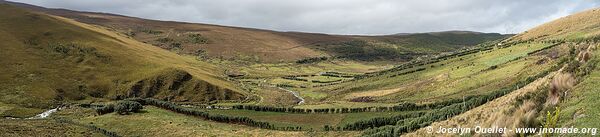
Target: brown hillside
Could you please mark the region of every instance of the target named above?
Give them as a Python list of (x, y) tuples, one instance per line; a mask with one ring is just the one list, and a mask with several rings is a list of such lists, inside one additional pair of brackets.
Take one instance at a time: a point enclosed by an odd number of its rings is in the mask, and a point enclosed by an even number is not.
[(38, 113), (40, 108), (54, 107), (64, 101), (73, 100), (83, 100), (97, 98), (119, 99), (127, 97), (150, 97), (183, 101), (242, 100), (244, 96), (234, 85), (220, 78), (219, 73), (215, 66), (182, 56), (145, 44), (118, 35), (109, 31), (63, 18), (34, 13), (4, 4), (0, 4), (0, 49), (0, 73), (0, 104), (11, 104), (9, 108), (4, 108), (0, 112), (0, 116), (15, 116), (20, 117)]
[(51, 9), (19, 3), (0, 1), (33, 10), (73, 19), (80, 22), (106, 27), (142, 42), (151, 44), (181, 54), (196, 56), (202, 58), (215, 58), (241, 60), (253, 62), (290, 62), (313, 57), (332, 56), (358, 60), (374, 61), (379, 60), (397, 60), (401, 61), (425, 54), (431, 54), (450, 51), (467, 46), (472, 46), (487, 41), (505, 38), (509, 35), (503, 35), (491, 33), (480, 33), (464, 31), (459, 31), (398, 35), (370, 36), (336, 35), (296, 32), (284, 32), (247, 28), (223, 26), (206, 24), (151, 20), (104, 13), (84, 12), (60, 9)]
[(567, 39), (571, 40), (578, 39), (585, 39), (593, 37), (600, 35), (600, 9), (596, 8), (571, 15), (549, 22), (529, 30), (523, 33), (516, 35), (513, 39), (527, 40), (532, 39)]

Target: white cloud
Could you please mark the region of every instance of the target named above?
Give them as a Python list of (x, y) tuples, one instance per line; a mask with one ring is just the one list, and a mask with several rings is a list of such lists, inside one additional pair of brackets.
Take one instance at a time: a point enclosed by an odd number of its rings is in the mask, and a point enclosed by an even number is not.
[(112, 13), (152, 19), (182, 21), (248, 27), (286, 31), (297, 31), (342, 34), (386, 34), (424, 32), (454, 30), (466, 30), (488, 32), (511, 33), (519, 33), (545, 22), (580, 11), (600, 6), (600, 0), (457, 0), (352, 0), (204, 0), (129, 0), (125, 1), (121, 0), (15, 0), (17, 1), (47, 7)]

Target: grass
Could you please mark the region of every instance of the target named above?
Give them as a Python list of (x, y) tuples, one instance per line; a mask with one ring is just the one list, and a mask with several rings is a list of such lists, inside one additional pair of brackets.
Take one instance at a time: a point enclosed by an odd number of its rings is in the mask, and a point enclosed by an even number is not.
[[(581, 83), (576, 86), (572, 89), (568, 91), (567, 95), (564, 99), (558, 106), (561, 110), (559, 122), (558, 121), (560, 127), (595, 128), (600, 127), (600, 122), (598, 118), (600, 113), (600, 109), (597, 108), (600, 104), (598, 100), (600, 91), (598, 87), (600, 84), (600, 72), (597, 66), (600, 64), (596, 64), (596, 69), (590, 74), (581, 79)], [(600, 21), (600, 9), (596, 8), (564, 17), (554, 21), (541, 25), (522, 34), (517, 35), (514, 39), (521, 40), (535, 39), (542, 40), (561, 40), (578, 42), (589, 41), (595, 41), (590, 44), (597, 46), (598, 37), (600, 34), (599, 19)], [(563, 136), (585, 136), (591, 134), (566, 134)], [(599, 52), (595, 51), (593, 54), (595, 59), (598, 59)]]
[[(511, 81), (515, 81), (523, 77), (535, 73), (535, 70), (523, 68), (537, 68), (541, 69), (549, 67), (552, 63), (538, 64), (535, 62), (545, 57), (544, 55), (534, 56), (530, 56), (525, 59), (513, 60), (527, 56), (527, 54), (538, 49), (541, 49), (551, 45), (544, 43), (531, 43), (529, 44), (521, 44), (506, 48), (499, 49), (453, 58), (436, 63), (423, 66), (426, 70), (391, 78), (387, 78), (394, 73), (384, 75), (320, 88), (304, 89), (313, 92), (329, 94), (328, 101), (340, 100), (353, 98), (357, 95), (372, 95), (369, 93), (379, 93), (381, 89), (391, 92), (380, 92), (386, 94), (378, 95), (373, 94), (372, 96), (381, 96), (375, 99), (382, 102), (393, 102), (410, 101), (419, 103), (422, 102), (432, 102), (443, 99), (460, 97), (460, 95), (481, 94), (486, 93), (504, 85), (509, 85)], [(497, 66), (497, 69), (490, 69), (491, 66)], [(302, 89), (298, 89), (301, 94)]]
[(360, 108), (365, 107), (384, 106), (393, 106), (398, 104), (396, 103), (386, 103), (366, 102), (358, 102), (338, 101), (327, 101), (325, 102), (316, 102), (318, 103), (306, 104), (293, 107), (296, 108), (304, 108), (311, 109), (330, 108)]
[(275, 124), (277, 126), (300, 126), (306, 129), (320, 130), (326, 125), (334, 126), (341, 125), (354, 122), (361, 120), (365, 120), (370, 119), (376, 117), (389, 117), (394, 116), (400, 114), (409, 113), (407, 112), (373, 112), (351, 113), (327, 114), (313, 114), (315, 113), (307, 114), (284, 113), (276, 112), (267, 112), (248, 110), (218, 110), (214, 109), (209, 111), (210, 113), (217, 114), (229, 115), (234, 116), (246, 116), (259, 121), (263, 121)]
[(516, 36), (511, 39), (520, 40), (527, 40), (531, 39), (546, 40), (580, 40), (594, 38), (600, 34), (600, 27), (598, 27), (598, 22), (600, 22), (600, 10), (596, 8), (584, 11), (558, 19), (554, 21), (543, 24)]
[(315, 130), (319, 130), (325, 125), (335, 125), (341, 122), (344, 117), (344, 114), (296, 114), (273, 112), (261, 112), (249, 110), (211, 110), (208, 112), (215, 114), (219, 114), (235, 116), (246, 116), (259, 121), (263, 121), (272, 123), (276, 126), (300, 126), (304, 129), (309, 129), (311, 128)]
[(314, 76), (312, 77), (297, 77), (299, 78), (306, 79), (310, 81), (314, 81), (329, 82), (334, 82), (342, 80), (349, 80), (353, 78), (343, 78), (327, 76)]
[[(516, 105), (519, 99), (525, 95), (529, 95), (536, 92), (545, 91), (545, 87), (552, 78), (556, 72), (552, 72), (547, 75), (538, 79), (531, 83), (519, 89), (515, 90), (510, 93), (467, 111), (461, 114), (445, 120), (432, 123), (430, 126), (433, 127), (446, 126), (451, 125), (463, 127), (488, 126), (488, 127), (495, 126), (512, 128), (519, 125), (520, 120), (523, 116), (523, 113), (518, 114), (514, 113), (514, 109), (522, 109), (528, 111), (530, 109), (524, 109)], [(425, 128), (422, 128), (418, 130), (408, 134), (405, 136), (426, 136), (432, 134), (427, 132)], [(455, 134), (445, 134), (448, 135), (457, 135)], [(544, 97), (547, 94), (543, 93)]]
[[(284, 84), (310, 86), (314, 83), (282, 79), (281, 76), (314, 74), (331, 71), (353, 74), (378, 71), (390, 67), (390, 62), (369, 63), (342, 59), (336, 59), (307, 64), (285, 63), (299, 59), (327, 54), (343, 55), (347, 52), (360, 52), (359, 56), (345, 58), (361, 59), (381, 56), (388, 59), (401, 56), (412, 57), (419, 54), (427, 54), (453, 50), (483, 41), (488, 37), (474, 40), (459, 36), (440, 36), (446, 34), (419, 34), (410, 36), (354, 37), (350, 43), (344, 39), (341, 43), (325, 44), (320, 47), (298, 46), (301, 42), (280, 33), (248, 30), (240, 30), (224, 27), (193, 25), (193, 30), (225, 30), (220, 33), (205, 31), (191, 37), (187, 33), (158, 27), (139, 31), (151, 30), (158, 33), (132, 35), (136, 40), (171, 45), (179, 41), (189, 41), (172, 50), (182, 54), (190, 54), (190, 47), (209, 51), (202, 56), (210, 56), (214, 59), (197, 59), (197, 55), (182, 56), (126, 37), (102, 27), (89, 25), (62, 18), (28, 12), (0, 4), (0, 56), (1, 60), (0, 77), (0, 116), (29, 117), (60, 103), (91, 98), (96, 95), (106, 98), (127, 94), (136, 82), (155, 83), (165, 77), (172, 78), (180, 70), (190, 74), (202, 83), (183, 87), (206, 86), (192, 91), (205, 91), (209, 89), (226, 89), (257, 98), (243, 103), (301, 108), (352, 108), (376, 106), (390, 106), (404, 101), (419, 103), (434, 102), (472, 95), (486, 94), (549, 68), (556, 63), (544, 53), (529, 55), (533, 51), (550, 46), (550, 43), (529, 42), (454, 58), (402, 71), (340, 84), (315, 88), (290, 88), (308, 101), (302, 105), (295, 105), (297, 99), (289, 93), (270, 86), (274, 84)], [(130, 115), (111, 114), (95, 116), (91, 110), (63, 113), (58, 116), (75, 117), (77, 121), (105, 128), (126, 136), (346, 136), (357, 135), (356, 132), (286, 132), (260, 129), (233, 124), (216, 123), (148, 106), (143, 112)], [(305, 128), (318, 130), (325, 125), (335, 126), (376, 117), (387, 117), (407, 112), (375, 112), (332, 114), (296, 114), (272, 112), (260, 112), (245, 110), (209, 110), (213, 113), (248, 117), (273, 123), (279, 126), (301, 126)], [(600, 72), (596, 70), (582, 82), (562, 105), (561, 122), (562, 126), (599, 127), (597, 103)], [(514, 38), (518, 39), (535, 39), (549, 36), (553, 39), (577, 40), (595, 37), (600, 32), (597, 26), (598, 10), (583, 12), (579, 17), (568, 17), (561, 21), (549, 23), (552, 27), (544, 25)], [(11, 133), (20, 128), (37, 131), (42, 134), (60, 134), (56, 127), (66, 127), (68, 132), (82, 132), (86, 131), (47, 121), (18, 121), (0, 120), (3, 128), (0, 133)], [(179, 94), (174, 100), (196, 101), (209, 95), (222, 95), (222, 92), (194, 92), (180, 93), (187, 90), (164, 90), (157, 94), (171, 99), (171, 95)], [(242, 79), (233, 79), (244, 82), (236, 83), (223, 78), (223, 71), (236, 71), (245, 74)], [(325, 81), (336, 81), (344, 78), (324, 76), (309, 76), (302, 79)], [(353, 97), (374, 97), (375, 102), (349, 102)], [(391, 75), (426, 67), (426, 70), (395, 77)], [(167, 88), (175, 82), (157, 82)], [(561, 52), (563, 45), (549, 50)], [(234, 105), (239, 103), (235, 101), (217, 104)], [(539, 64), (544, 58), (550, 61)], [(151, 89), (155, 85), (143, 85)], [(198, 97), (189, 100), (185, 97)], [(40, 128), (52, 128), (47, 131)], [(340, 52), (331, 49), (345, 50)]]
[[(288, 102), (295, 100), (281, 94), (291, 94), (287, 92), (283, 93), (277, 89), (267, 86), (256, 86), (266, 84), (271, 85), (275, 85), (279, 84), (290, 85), (298, 87), (304, 86), (305, 87), (309, 87), (321, 85), (321, 83), (306, 82), (302, 81), (284, 79), (281, 77), (292, 75), (315, 75), (319, 73), (330, 71), (341, 72), (345, 74), (358, 74), (382, 69), (386, 67), (376, 63), (372, 64), (368, 64), (351, 61), (335, 60), (331, 61), (321, 62), (314, 64), (297, 64), (291, 63), (269, 64), (255, 64), (248, 67), (239, 67), (237, 70), (247, 75), (238, 80), (242, 82), (247, 88), (251, 88), (256, 94), (262, 95), (263, 100), (259, 103), (266, 105), (275, 105), (279, 106), (284, 105), (292, 105)], [(322, 99), (326, 98), (329, 94), (325, 93), (294, 89), (291, 90), (297, 91), (309, 102), (318, 102)], [(304, 79), (315, 80), (333, 81), (340, 79), (349, 79), (347, 78), (342, 78), (323, 76), (311, 76)], [(280, 95), (286, 98), (280, 98), (273, 95)]]
[(312, 83), (309, 82), (306, 82), (302, 81), (292, 80), (280, 78), (273, 78), (268, 81), (269, 84), (278, 85), (276, 84), (281, 84), (297, 86), (308, 86)]
[(296, 105), (298, 100), (297, 99), (297, 98), (290, 93), (273, 87), (268, 87), (266, 88), (262, 88), (258, 89), (257, 93), (262, 99), (260, 103), (259, 104), (263, 105), (282, 106), (289, 106)]
[(364, 112), (362, 113), (347, 113), (344, 117), (341, 122), (336, 125), (343, 125), (352, 123), (363, 120), (368, 120), (373, 118), (382, 117), (392, 117), (401, 114), (411, 113), (409, 112)]
[(325, 98), (329, 95), (328, 94), (320, 92), (306, 91), (303, 91), (299, 92), (300, 96), (306, 99), (309, 98), (312, 100), (320, 100)]
[[(53, 10), (31, 9), (37, 11), (69, 17), (81, 22), (105, 27), (140, 41), (155, 45), (165, 49), (171, 49), (170, 43), (181, 43), (181, 49), (173, 51), (188, 55), (197, 55), (198, 48), (207, 52), (206, 57), (228, 60), (240, 60), (253, 63), (269, 63), (292, 62), (306, 58), (326, 56), (344, 56), (352, 53), (356, 50), (364, 52), (350, 58), (355, 59), (361, 59), (368, 56), (383, 57), (375, 60), (382, 61), (387, 61), (385, 57), (391, 57), (404, 56), (395, 53), (432, 53), (442, 51), (447, 51), (469, 46), (473, 46), (479, 43), (504, 38), (510, 35), (505, 35), (490, 33), (460, 32), (444, 32), (401, 35), (367, 36), (345, 35), (332, 35), (312, 33), (286, 32), (279, 32), (246, 28), (221, 26), (217, 25), (186, 23), (150, 20), (108, 14), (70, 11), (57, 13)], [(163, 43), (155, 41), (166, 37), (171, 38), (174, 42)], [(417, 55), (411, 54), (406, 57), (416, 57)], [(353, 47), (358, 47), (354, 50), (346, 50)], [(356, 41), (365, 41), (365, 43), (360, 42), (351, 44)]]
[(100, 137), (104, 137), (104, 135), (90, 130), (86, 128), (64, 123), (60, 123), (55, 121), (51, 119), (31, 120), (4, 119), (0, 119), (0, 136), (79, 136)]
[(600, 113), (600, 109), (597, 107), (600, 103), (597, 99), (600, 98), (600, 89), (597, 88), (600, 80), (600, 73), (597, 71), (590, 75), (586, 80), (575, 88), (572, 93), (560, 106), (562, 110), (559, 122), (561, 127), (572, 127), (570, 126), (581, 128), (600, 128), (600, 122), (598, 119)]
[(491, 52), (484, 56), (479, 56), (482, 57), (477, 59), (474, 61), (480, 62), (484, 62), (485, 67), (489, 67), (503, 64), (507, 62), (518, 58), (527, 56), (527, 54), (536, 50), (539, 49), (543, 48), (550, 45), (551, 44), (545, 43), (525, 43), (523, 44), (519, 44), (509, 48), (505, 48), (499, 49), (494, 52)]
[(316, 136), (353, 136), (357, 134), (354, 132), (298, 132), (278, 131), (261, 129), (232, 124), (218, 123), (206, 121), (198, 118), (175, 113), (154, 107), (146, 106), (144, 113), (136, 113), (129, 115), (119, 115), (112, 113), (99, 116), (94, 116), (81, 118), (79, 121), (83, 123), (93, 123), (93, 125), (118, 133), (119, 135), (132, 136)]
[(388, 61), (406, 61), (417, 57), (422, 54), (428, 54), (451, 51), (466, 47), (474, 46), (483, 42), (501, 39), (508, 35), (477, 33), (465, 32), (461, 33), (447, 32), (438, 32), (436, 33), (422, 33), (402, 35), (372, 36), (355, 36), (356, 39), (337, 42), (332, 42), (320, 44), (317, 44), (315, 48), (323, 50), (332, 55), (354, 60), (369, 61), (387, 60)]
[(342, 60), (335, 60), (331, 61), (320, 62), (315, 64), (301, 64), (289, 63), (267, 64), (255, 64), (245, 67), (241, 67), (239, 68), (241, 72), (248, 74), (248, 77), (278, 77), (290, 75), (296, 75), (315, 74), (327, 71), (337, 71), (351, 73), (359, 73), (370, 72), (380, 70), (386, 67), (386, 65), (374, 63), (375, 64), (368, 64), (359, 62)]
[[(600, 88), (597, 86), (600, 85), (600, 71), (598, 66), (600, 64), (596, 64), (596, 69), (592, 71), (592, 73), (586, 76), (582, 79), (581, 83), (576, 86), (568, 92), (568, 96), (559, 104), (561, 110), (559, 122), (559, 127), (572, 127), (570, 126), (581, 128), (600, 128), (600, 120), (597, 118), (600, 117), (600, 109), (597, 107), (600, 106), (600, 102), (598, 100), (600, 97)], [(597, 60), (600, 52), (596, 51), (594, 55)], [(569, 134), (566, 136), (577, 136), (577, 134)]]

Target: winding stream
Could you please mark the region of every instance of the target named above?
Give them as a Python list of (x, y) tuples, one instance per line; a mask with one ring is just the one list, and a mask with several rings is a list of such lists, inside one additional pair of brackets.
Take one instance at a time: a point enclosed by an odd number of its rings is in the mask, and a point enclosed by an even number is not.
[(46, 118), (52, 114), (52, 113), (57, 112), (59, 108), (57, 107), (58, 108), (51, 109), (37, 115), (32, 117), (26, 118), (27, 119), (41, 119)]

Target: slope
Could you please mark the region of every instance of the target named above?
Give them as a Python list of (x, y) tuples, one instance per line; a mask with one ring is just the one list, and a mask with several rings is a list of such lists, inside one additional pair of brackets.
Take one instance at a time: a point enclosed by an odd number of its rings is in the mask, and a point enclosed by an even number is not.
[(600, 35), (600, 16), (600, 9), (594, 9), (582, 12), (572, 15), (566, 16), (551, 22), (546, 23), (527, 31), (517, 35), (511, 39), (518, 40), (566, 40), (573, 41), (592, 40), (596, 40), (600, 39), (598, 36)]
[(96, 27), (62, 18), (31, 12), (7, 5), (3, 3), (0, 7), (0, 49), (1, 66), (0, 71), (0, 113), (3, 116), (21, 117), (30, 116), (44, 108), (55, 107), (64, 101), (100, 98), (117, 99), (128, 97), (152, 97), (177, 101), (192, 101), (205, 102), (219, 100), (241, 100), (245, 96), (234, 85), (220, 77), (220, 73), (215, 66), (187, 57), (183, 57), (167, 51), (120, 36), (112, 32)]
[[(587, 133), (541, 133), (542, 136), (584, 136), (595, 135), (600, 122), (598, 120), (598, 79), (600, 60), (597, 48), (600, 44), (600, 21), (600, 9), (592, 9), (555, 20), (544, 24), (511, 38), (503, 43), (536, 43), (546, 41), (564, 43), (554, 49), (563, 53), (555, 56), (562, 58), (553, 65), (559, 69), (542, 78), (524, 87), (515, 90), (504, 96), (448, 119), (426, 125), (416, 131), (412, 128), (413, 133), (405, 135), (410, 136), (461, 136), (457, 133), (438, 134), (430, 132), (432, 128), (436, 131), (438, 127), (450, 128), (474, 128), (475, 126), (490, 127), (496, 126), (501, 127), (506, 127), (512, 131), (502, 134), (477, 134), (472, 131), (465, 136), (525, 136), (538, 134), (515, 133), (515, 128), (569, 128), (574, 127), (583, 130), (588, 130)], [(368, 135), (376, 135), (382, 131), (390, 131), (402, 136), (402, 130), (407, 128), (402, 125), (411, 125), (404, 122), (394, 126), (371, 131)]]
[(458, 32), (445, 32), (399, 35), (366, 36), (350, 35), (335, 35), (298, 32), (286, 32), (205, 24), (164, 21), (151, 20), (112, 14), (76, 11), (60, 9), (51, 9), (25, 4), (4, 1), (0, 1), (41, 12), (73, 19), (85, 23), (103, 26), (142, 42), (148, 43), (180, 54), (191, 55), (204, 59), (238, 60), (255, 63), (292, 62), (303, 59), (317, 57), (339, 57), (362, 61), (384, 61), (388, 60), (405, 61), (420, 55), (451, 51), (465, 47), (471, 46), (491, 40), (501, 39), (510, 36), (494, 33)]

